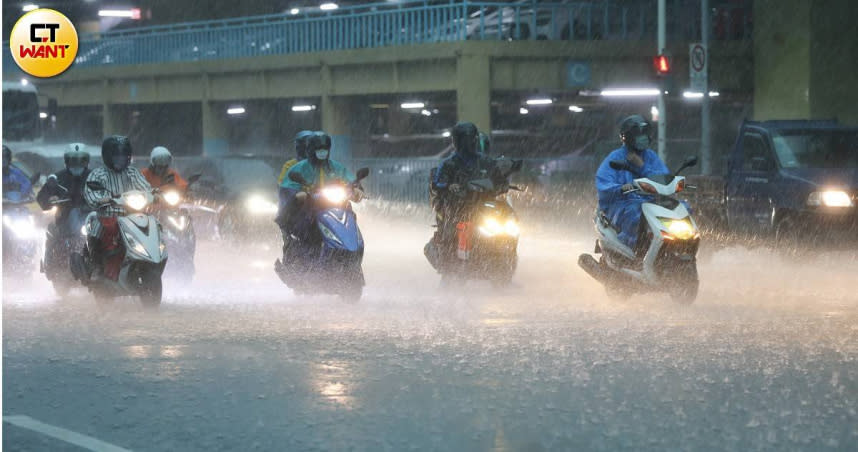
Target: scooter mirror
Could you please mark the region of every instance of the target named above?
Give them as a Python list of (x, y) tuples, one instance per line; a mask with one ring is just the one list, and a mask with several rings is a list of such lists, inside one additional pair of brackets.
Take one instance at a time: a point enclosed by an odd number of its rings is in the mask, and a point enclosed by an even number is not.
[(39, 172), (37, 172), (33, 174), (30, 179), (31, 184), (36, 184), (41, 178), (41, 173)]
[(288, 175), (289, 179), (292, 181), (302, 185), (309, 185), (306, 180), (300, 173), (294, 172), (289, 172)]
[(695, 156), (688, 156), (685, 161), (675, 173), (676, 174), (678, 174), (685, 169), (691, 167), (696, 166), (698, 162), (698, 158)]
[(369, 173), (369, 168), (363, 167), (365, 168), (361, 168), (357, 171), (356, 178), (359, 181), (368, 177)]
[(195, 174), (188, 177), (188, 183), (189, 185), (194, 183), (198, 181), (200, 179), (201, 175), (202, 174)]

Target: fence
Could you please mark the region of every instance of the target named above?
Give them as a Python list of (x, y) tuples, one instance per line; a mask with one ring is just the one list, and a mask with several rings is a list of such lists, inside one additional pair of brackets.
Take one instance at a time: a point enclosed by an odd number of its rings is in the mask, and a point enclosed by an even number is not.
[[(591, 0), (592, 1), (553, 3), (533, 1), (507, 2), (484, 2), (466, 1), (443, 3), (406, 1), (368, 4), (341, 8), (326, 12), (305, 8), (301, 14), (283, 14), (143, 27), (81, 36), (76, 66), (123, 65), (194, 61), (431, 43), (473, 40), (627, 40), (654, 39), (656, 31), (656, 0), (621, 1)], [(751, 31), (750, 1), (713, 5), (713, 39), (748, 39)], [(668, 30), (670, 40), (699, 40), (699, 0), (669, 0)], [(8, 42), (4, 46), (4, 57), (7, 67), (13, 67)]]

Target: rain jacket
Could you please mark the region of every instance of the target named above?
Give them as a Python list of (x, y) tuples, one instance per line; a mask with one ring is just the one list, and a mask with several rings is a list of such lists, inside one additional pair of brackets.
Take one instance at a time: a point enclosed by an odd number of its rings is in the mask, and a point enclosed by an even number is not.
[(430, 188), (430, 202), (439, 219), (444, 218), (455, 218), (465, 206), (461, 199), (453, 195), (447, 190), (450, 185), (457, 184), (464, 189), (466, 183), (474, 179), (493, 178), (495, 165), (495, 160), (480, 154), (461, 154), (457, 152), (441, 162), (435, 171)]
[(178, 172), (172, 168), (168, 168), (166, 175), (162, 177), (156, 174), (150, 167), (146, 167), (141, 172), (146, 179), (153, 188), (161, 188), (165, 186), (172, 186), (183, 193), (187, 190), (188, 184), (186, 180), (180, 176)]
[(84, 184), (90, 172), (90, 169), (85, 169), (81, 176), (77, 177), (73, 176), (66, 168), (54, 174), (58, 183), (55, 187), (49, 184), (44, 185), (37, 194), (36, 199), (42, 210), (48, 211), (54, 206), (50, 204), (50, 197), (56, 197), (62, 199), (69, 199), (69, 202), (57, 204), (57, 213), (55, 217), (56, 224), (61, 227), (61, 232), (68, 233), (78, 232), (68, 230), (68, 220), (71, 210), (78, 209), (85, 212), (90, 210), (88, 205), (84, 197)]
[(312, 185), (322, 185), (333, 180), (337, 180), (348, 183), (354, 182), (355, 178), (343, 165), (333, 160), (329, 159), (322, 163), (317, 167), (313, 165), (311, 161), (308, 159), (297, 163), (289, 169), (286, 176), (281, 183), (282, 188), (298, 191), (302, 189), (301, 185), (289, 179), (288, 174), (295, 172), (301, 174), (308, 183)]
[(608, 217), (613, 224), (620, 228), (619, 238), (628, 246), (634, 247), (637, 240), (637, 230), (641, 215), (640, 205), (651, 200), (651, 196), (641, 194), (637, 192), (624, 195), (621, 187), (625, 184), (631, 184), (634, 179), (654, 175), (671, 173), (653, 150), (647, 149), (642, 155), (644, 163), (642, 167), (633, 172), (622, 170), (614, 170), (608, 164), (615, 160), (626, 161), (629, 150), (624, 146), (611, 152), (602, 163), (596, 172), (596, 188), (598, 192), (599, 207)]
[(32, 191), (32, 184), (29, 179), (21, 169), (10, 165), (8, 169), (8, 172), (4, 170), (2, 176), (2, 187), (4, 199), (9, 194), (15, 192), (19, 194), (21, 199), (31, 195)]
[(295, 165), (300, 161), (296, 159), (290, 159), (283, 164), (280, 174), (278, 178), (278, 185), (282, 184), (286, 178), (288, 171)]

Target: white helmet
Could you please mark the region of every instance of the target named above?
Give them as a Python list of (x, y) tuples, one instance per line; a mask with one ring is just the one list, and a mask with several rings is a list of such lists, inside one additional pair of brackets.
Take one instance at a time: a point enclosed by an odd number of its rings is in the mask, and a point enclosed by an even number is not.
[(162, 146), (157, 146), (150, 152), (150, 165), (152, 169), (159, 173), (165, 172), (172, 162), (172, 156), (168, 149)]
[(72, 143), (68, 145), (68, 149), (71, 152), (78, 152), (85, 151), (85, 144), (81, 143)]

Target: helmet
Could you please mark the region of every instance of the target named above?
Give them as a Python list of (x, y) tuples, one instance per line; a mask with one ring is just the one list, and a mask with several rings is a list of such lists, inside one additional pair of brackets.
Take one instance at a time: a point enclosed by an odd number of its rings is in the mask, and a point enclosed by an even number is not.
[(124, 171), (131, 163), (132, 148), (129, 140), (126, 136), (114, 135), (106, 138), (103, 142), (101, 149), (103, 162), (105, 166), (115, 171)]
[(479, 144), (478, 141), (478, 129), (472, 122), (459, 122), (451, 129), (451, 138), (453, 146), (457, 153), (466, 154), (473, 154), (477, 153)]
[(303, 160), (308, 158), (307, 152), (307, 148), (308, 140), (310, 136), (315, 135), (313, 131), (306, 130), (302, 130), (296, 134), (294, 141), (296, 155), (298, 160)]
[(77, 177), (81, 176), (88, 166), (90, 159), (89, 153), (83, 151), (84, 145), (80, 143), (73, 143), (69, 145), (69, 150), (64, 155), (64, 160), (66, 168), (73, 176)]
[(620, 124), (620, 137), (623, 143), (628, 147), (639, 152), (644, 151), (649, 145), (651, 141), (651, 128), (649, 123), (640, 115), (631, 115), (622, 120)]
[(4, 169), (7, 168), (11, 165), (12, 157), (12, 152), (11, 150), (8, 146), (4, 145), (2, 147), (2, 164)]
[(331, 137), (323, 131), (317, 131), (307, 139), (307, 150), (308, 158), (314, 163), (328, 159), (332, 142)]
[(150, 168), (157, 174), (161, 176), (165, 175), (172, 161), (172, 156), (168, 149), (162, 146), (157, 146), (150, 152)]
[(490, 155), (491, 149), (491, 145), (490, 136), (484, 132), (479, 132), (479, 141), (480, 153), (484, 155)]

